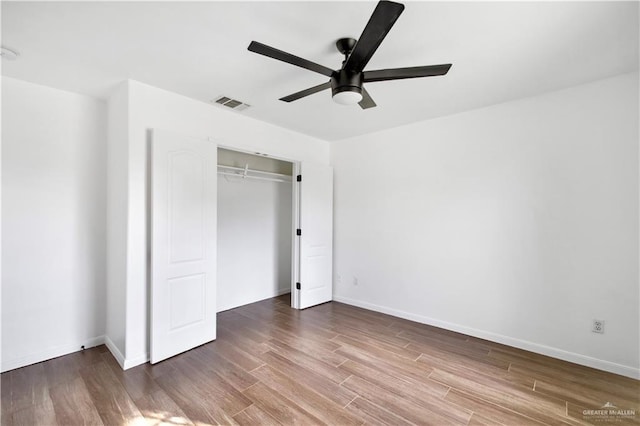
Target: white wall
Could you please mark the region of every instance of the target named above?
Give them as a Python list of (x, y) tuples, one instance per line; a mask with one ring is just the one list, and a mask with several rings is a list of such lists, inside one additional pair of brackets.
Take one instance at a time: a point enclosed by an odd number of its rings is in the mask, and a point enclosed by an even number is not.
[(106, 104), (95, 99), (2, 76), (2, 265), (2, 367), (3, 371), (79, 350), (82, 345), (91, 346), (102, 342), (105, 329), (105, 208)]
[[(638, 210), (638, 73), (633, 73), (539, 96), (333, 143), (331, 152), (335, 175), (335, 299), (378, 310), (639, 378), (639, 343)], [(595, 318), (605, 320), (605, 335), (591, 333), (591, 321)]]
[(218, 311), (222, 311), (289, 292), (291, 288), (292, 224), (292, 183), (286, 183), (228, 177), (218, 175), (217, 274), (217, 301)]
[(122, 156), (121, 160), (128, 163), (127, 187), (117, 189), (127, 194), (127, 224), (126, 265), (127, 271), (126, 294), (126, 328), (124, 366), (129, 367), (145, 362), (148, 358), (148, 327), (147, 236), (146, 163), (148, 130), (155, 128), (167, 130), (198, 138), (212, 138), (214, 143), (242, 150), (263, 152), (279, 158), (329, 164), (329, 143), (246, 117), (241, 114), (134, 81), (128, 81), (128, 122), (122, 125), (128, 126), (128, 157)]

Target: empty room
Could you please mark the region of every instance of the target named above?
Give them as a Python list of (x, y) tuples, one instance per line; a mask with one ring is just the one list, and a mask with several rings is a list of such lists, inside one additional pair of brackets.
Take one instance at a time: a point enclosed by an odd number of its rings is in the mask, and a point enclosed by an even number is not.
[(640, 424), (640, 1), (497, 2), (368, 1), (1, 1), (1, 199), (0, 385), (2, 425), (573, 425)]

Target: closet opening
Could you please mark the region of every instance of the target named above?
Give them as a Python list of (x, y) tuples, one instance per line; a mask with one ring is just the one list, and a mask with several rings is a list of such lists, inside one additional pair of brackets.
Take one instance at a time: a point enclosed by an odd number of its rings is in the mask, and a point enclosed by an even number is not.
[(290, 161), (273, 158), (265, 154), (244, 152), (219, 146), (217, 159), (217, 312), (223, 311), (292, 292), (292, 286), (295, 243), (296, 215), (294, 207), (298, 201), (295, 187), (297, 164)]

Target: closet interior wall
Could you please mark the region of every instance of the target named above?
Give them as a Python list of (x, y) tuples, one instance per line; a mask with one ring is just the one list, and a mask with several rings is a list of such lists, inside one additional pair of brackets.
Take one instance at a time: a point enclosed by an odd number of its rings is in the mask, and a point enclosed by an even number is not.
[(218, 312), (291, 292), (292, 234), (293, 230), (292, 209), (292, 163), (256, 155), (218, 148), (218, 205), (217, 288)]

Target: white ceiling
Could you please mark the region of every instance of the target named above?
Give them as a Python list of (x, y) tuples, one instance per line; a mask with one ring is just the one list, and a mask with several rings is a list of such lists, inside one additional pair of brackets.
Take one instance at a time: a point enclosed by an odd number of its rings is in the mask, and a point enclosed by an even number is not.
[(207, 102), (221, 94), (252, 104), (252, 108), (238, 113), (327, 140), (336, 140), (563, 88), (638, 69), (639, 2), (405, 2), (405, 10), (366, 68), (373, 69), (453, 63), (448, 76), (367, 84), (366, 88), (379, 106), (368, 110), (333, 103), (328, 90), (289, 104), (281, 102), (278, 98), (327, 81), (324, 76), (246, 51), (252, 39), (333, 68), (339, 68), (343, 57), (333, 46), (336, 39), (347, 36), (358, 38), (375, 6), (376, 2), (2, 2), (2, 45), (20, 51), (19, 61), (2, 61), (2, 75), (103, 98), (120, 81), (129, 78)]

